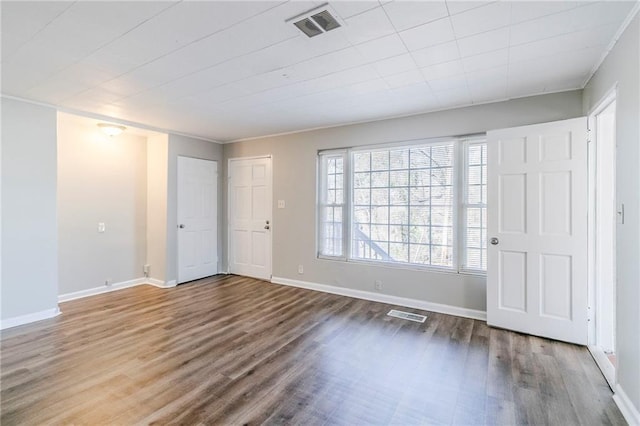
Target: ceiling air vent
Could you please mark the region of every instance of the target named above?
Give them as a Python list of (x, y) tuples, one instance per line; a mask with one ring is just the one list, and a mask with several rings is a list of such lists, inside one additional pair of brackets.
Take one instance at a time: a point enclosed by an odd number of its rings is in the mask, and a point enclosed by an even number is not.
[(335, 14), (332, 14), (329, 9), (328, 5), (325, 5), (303, 14), (287, 20), (287, 22), (292, 22), (301, 31), (310, 38), (324, 33), (340, 27), (342, 26)]

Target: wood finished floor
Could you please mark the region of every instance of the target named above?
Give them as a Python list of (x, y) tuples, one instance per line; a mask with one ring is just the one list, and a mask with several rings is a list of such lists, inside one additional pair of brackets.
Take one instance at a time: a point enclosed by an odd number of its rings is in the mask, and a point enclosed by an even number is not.
[(218, 276), (169, 289), (142, 286), (60, 304), (63, 312), (59, 317), (1, 332), (1, 425), (84, 424), (94, 425), (119, 424), (439, 424), (532, 424), (571, 425), (625, 424), (606, 383), (585, 348), (488, 327), (484, 322), (434, 313), (422, 324), (385, 316), (393, 306), (282, 286), (236, 276)]

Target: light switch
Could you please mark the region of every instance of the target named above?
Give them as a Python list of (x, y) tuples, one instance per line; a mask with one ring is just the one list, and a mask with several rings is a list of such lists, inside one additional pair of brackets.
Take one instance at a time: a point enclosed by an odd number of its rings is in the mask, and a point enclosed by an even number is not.
[(105, 223), (100, 222), (99, 224), (98, 222), (98, 232), (100, 233), (104, 233), (106, 228), (105, 227)]
[(278, 205), (278, 209), (284, 209), (285, 207), (285, 200), (278, 200), (277, 207)]

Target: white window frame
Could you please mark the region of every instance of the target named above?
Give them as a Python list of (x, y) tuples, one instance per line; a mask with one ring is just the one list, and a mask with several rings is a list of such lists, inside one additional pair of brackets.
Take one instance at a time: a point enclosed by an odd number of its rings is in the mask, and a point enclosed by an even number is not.
[[(467, 146), (471, 144), (486, 142), (486, 134), (460, 137), (437, 138), (416, 140), (387, 144), (362, 146), (349, 148), (318, 151), (317, 164), (317, 179), (316, 192), (317, 196), (316, 221), (316, 252), (319, 259), (360, 263), (405, 269), (425, 270), (449, 273), (477, 275), (486, 275), (486, 270), (472, 269), (464, 267), (466, 263), (466, 208), (468, 163), (467, 154)], [(395, 149), (414, 148), (418, 146), (432, 145), (445, 142), (453, 142), (454, 155), (453, 164), (452, 189), (453, 193), (452, 214), (452, 267), (446, 267), (434, 265), (424, 265), (415, 263), (395, 262), (381, 260), (352, 258), (353, 225), (351, 220), (354, 206), (353, 199), (352, 167), (353, 153), (360, 151), (382, 151)], [(323, 216), (322, 209), (327, 204), (322, 201), (324, 187), (323, 186), (323, 159), (324, 155), (341, 155), (343, 159), (344, 185), (342, 256), (329, 256), (321, 253), (322, 233), (321, 229)]]

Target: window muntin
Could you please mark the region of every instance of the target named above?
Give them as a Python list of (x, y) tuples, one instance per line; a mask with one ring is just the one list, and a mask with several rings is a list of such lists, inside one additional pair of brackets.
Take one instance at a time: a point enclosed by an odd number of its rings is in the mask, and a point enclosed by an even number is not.
[(405, 148), (371, 151), (357, 151), (352, 153), (353, 169), (353, 181), (351, 258), (361, 260), (376, 260), (453, 268), (454, 192), (453, 188), (454, 146), (453, 142)]
[(410, 146), (319, 152), (319, 203), (318, 256), (351, 260), (383, 262), (478, 273), (486, 271), (486, 142), (478, 140), (449, 139), (415, 144)]

